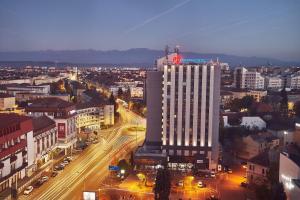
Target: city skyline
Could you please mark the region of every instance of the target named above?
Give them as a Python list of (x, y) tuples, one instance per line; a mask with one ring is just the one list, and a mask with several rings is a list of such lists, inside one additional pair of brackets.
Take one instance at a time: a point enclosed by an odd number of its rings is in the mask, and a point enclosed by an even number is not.
[(166, 43), (172, 46), (180, 44), (182, 51), (191, 51), (203, 53), (221, 53), (242, 56), (254, 56), (276, 58), (284, 60), (300, 61), (300, 49), (299, 40), (300, 30), (298, 24), (299, 15), (297, 11), (300, 6), (299, 2), (293, 1), (266, 1), (262, 2), (256, 1), (246, 2), (232, 1), (220, 2), (216, 1), (202, 2), (192, 0), (178, 1), (151, 2), (143, 1), (125, 1), (101, 2), (91, 1), (87, 2), (79, 1), (72, 2), (50, 1), (45, 2), (31, 1), (27, 2), (3, 1), (0, 10), (0, 36), (1, 52), (10, 51), (55, 50), (67, 50), (84, 49), (107, 50), (116, 49), (120, 50), (143, 47), (153, 49), (161, 49)]

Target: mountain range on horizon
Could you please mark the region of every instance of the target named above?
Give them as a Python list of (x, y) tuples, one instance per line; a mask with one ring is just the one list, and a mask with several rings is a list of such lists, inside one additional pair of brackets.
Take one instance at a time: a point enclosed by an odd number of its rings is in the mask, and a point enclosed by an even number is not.
[[(0, 63), (12, 63), (16, 62), (20, 63), (35, 62), (63, 63), (80, 64), (102, 64), (115, 65), (113, 64), (122, 65), (137, 65), (146, 67), (150, 67), (154, 66), (155, 60), (165, 55), (164, 51), (144, 48), (133, 48), (135, 49), (121, 50), (110, 50), (106, 51), (98, 50), (54, 50), (32, 51), (1, 52), (0, 53)], [(252, 57), (229, 55), (225, 54), (211, 53), (182, 52), (183, 57), (188, 58), (198, 58), (218, 60), (221, 62), (229, 63), (230, 66), (234, 67), (242, 65), (245, 66), (259, 66), (263, 65), (265, 66), (269, 65), (280, 66), (300, 66), (300, 61), (284, 61), (279, 59), (259, 57)]]

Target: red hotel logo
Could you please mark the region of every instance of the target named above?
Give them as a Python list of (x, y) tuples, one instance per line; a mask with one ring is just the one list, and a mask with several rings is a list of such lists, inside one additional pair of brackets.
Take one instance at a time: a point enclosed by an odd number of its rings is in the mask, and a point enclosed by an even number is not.
[(182, 57), (178, 54), (174, 57), (173, 58), (173, 63), (176, 64), (180, 64), (181, 62)]

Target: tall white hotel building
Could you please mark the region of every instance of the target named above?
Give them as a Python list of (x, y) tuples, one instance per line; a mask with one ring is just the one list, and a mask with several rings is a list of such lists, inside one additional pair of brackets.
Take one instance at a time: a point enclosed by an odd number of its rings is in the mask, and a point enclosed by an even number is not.
[[(161, 100), (162, 109), (161, 116), (161, 133), (162, 149), (163, 153), (167, 155), (168, 159), (169, 167), (174, 168), (180, 167), (183, 168), (190, 168), (194, 165), (201, 169), (217, 169), (219, 149), (218, 141), (219, 131), (219, 113), (220, 91), (220, 65), (216, 62), (211, 62), (196, 64), (197, 63), (174, 64), (172, 61), (175, 53), (168, 56), (168, 62), (166, 58), (157, 59), (157, 66), (158, 74), (162, 75), (161, 92), (162, 97)], [(155, 101), (161, 98), (153, 97), (149, 97)]]

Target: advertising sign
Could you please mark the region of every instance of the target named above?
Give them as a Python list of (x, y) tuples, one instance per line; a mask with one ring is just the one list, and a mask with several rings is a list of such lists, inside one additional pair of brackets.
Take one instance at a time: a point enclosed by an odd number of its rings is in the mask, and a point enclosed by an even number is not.
[(65, 123), (58, 123), (58, 138), (65, 138), (66, 136), (66, 130)]
[(190, 58), (182, 58), (182, 56), (178, 54), (178, 56), (177, 54), (174, 58), (173, 56), (173, 60), (172, 60), (174, 64), (183, 64), (194, 63), (198, 64), (205, 63), (209, 62), (209, 59), (195, 58), (196, 59), (192, 58), (194, 59)]

